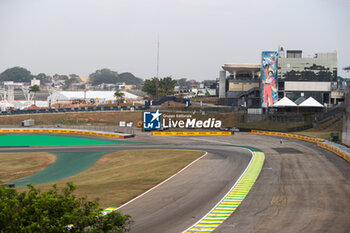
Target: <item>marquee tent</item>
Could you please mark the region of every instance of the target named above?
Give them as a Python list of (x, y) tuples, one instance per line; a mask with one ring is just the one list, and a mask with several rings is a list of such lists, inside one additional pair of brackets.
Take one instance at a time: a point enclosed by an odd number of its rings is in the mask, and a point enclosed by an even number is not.
[(297, 107), (297, 105), (291, 100), (287, 97), (283, 97), (283, 98), (274, 104), (273, 107)]
[(317, 101), (312, 97), (310, 97), (298, 105), (300, 107), (318, 107), (323, 108), (324, 106)]

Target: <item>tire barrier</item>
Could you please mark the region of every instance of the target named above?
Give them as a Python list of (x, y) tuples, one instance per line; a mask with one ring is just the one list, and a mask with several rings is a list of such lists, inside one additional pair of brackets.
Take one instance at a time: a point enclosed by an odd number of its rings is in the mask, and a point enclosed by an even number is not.
[(320, 147), (328, 150), (334, 153), (348, 162), (350, 162), (350, 155), (347, 153), (341, 150), (340, 150), (333, 146), (323, 142), (325, 140), (317, 138), (315, 138), (299, 135), (287, 133), (275, 132), (266, 131), (252, 130), (251, 133), (253, 134), (257, 134), (273, 136), (285, 137), (295, 139), (302, 140), (315, 143)]
[(76, 134), (94, 136), (104, 137), (108, 137), (122, 139), (123, 139), (129, 136), (127, 135), (123, 135), (115, 133), (108, 133), (95, 131), (81, 130), (60, 129), (44, 129), (28, 128), (24, 129), (18, 128), (20, 129), (0, 129), (0, 134), (9, 133), (44, 133), (63, 134)]
[(248, 149), (252, 154), (252, 158), (250, 162), (245, 170), (241, 176), (222, 200), (204, 217), (198, 222), (185, 231), (186, 233), (201, 232), (212, 232), (230, 216), (238, 207), (244, 199), (254, 184), (259, 175), (263, 165), (265, 157), (264, 153), (260, 150), (252, 147), (238, 146), (233, 146)]
[(231, 135), (231, 132), (229, 131), (216, 131), (208, 132), (204, 131), (202, 132), (153, 132), (152, 135), (155, 136), (210, 136), (227, 135)]

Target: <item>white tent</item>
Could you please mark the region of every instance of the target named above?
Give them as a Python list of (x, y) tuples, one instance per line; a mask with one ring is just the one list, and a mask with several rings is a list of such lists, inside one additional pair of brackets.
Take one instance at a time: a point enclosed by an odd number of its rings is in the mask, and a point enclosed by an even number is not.
[[(13, 103), (15, 108), (18, 109), (23, 109), (28, 107), (34, 104), (34, 101), (32, 100), (30, 101), (16, 101)], [(40, 108), (43, 107), (47, 107), (49, 106), (48, 101), (38, 101), (38, 99), (35, 103), (36, 106)]]
[(300, 107), (325, 107), (313, 98), (311, 97), (310, 97), (298, 105)]
[(0, 107), (1, 111), (6, 111), (7, 108), (14, 107), (14, 105), (10, 103), (9, 103), (6, 101), (1, 101), (0, 103)]
[(287, 97), (283, 97), (282, 99), (277, 102), (272, 106), (276, 107), (296, 107), (297, 105), (291, 100)]
[[(87, 99), (87, 100), (92, 99), (96, 99), (96, 98), (102, 101), (104, 101), (115, 100), (116, 98), (114, 95), (115, 91), (85, 91), (87, 92), (81, 91), (57, 91), (48, 97), (48, 100), (51, 100), (52, 105), (53, 104), (57, 102), (76, 100), (78, 99), (82, 100)], [(124, 99), (125, 98), (129, 100), (135, 100), (141, 97), (138, 96), (130, 93), (129, 92), (121, 91), (124, 95)]]

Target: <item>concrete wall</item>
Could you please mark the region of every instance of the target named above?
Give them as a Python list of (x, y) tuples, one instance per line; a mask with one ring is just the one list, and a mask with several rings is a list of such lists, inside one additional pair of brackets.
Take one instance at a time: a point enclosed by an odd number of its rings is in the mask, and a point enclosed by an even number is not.
[(346, 91), (345, 102), (345, 112), (343, 115), (343, 126), (342, 139), (342, 143), (346, 145), (350, 146), (350, 87), (348, 87)]
[(219, 98), (225, 98), (226, 96), (226, 71), (222, 70), (221, 72), (220, 70), (219, 77)]
[(229, 88), (228, 86), (229, 91), (247, 91), (255, 87), (259, 87), (259, 82), (246, 82), (234, 81), (230, 81), (229, 84)]
[(285, 91), (319, 91), (330, 92), (331, 90), (331, 82), (311, 82), (293, 81), (286, 81), (285, 84)]

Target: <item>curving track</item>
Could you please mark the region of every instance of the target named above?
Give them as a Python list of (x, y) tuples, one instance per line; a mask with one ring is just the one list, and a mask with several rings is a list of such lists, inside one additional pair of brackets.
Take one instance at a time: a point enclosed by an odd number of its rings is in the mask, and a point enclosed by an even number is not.
[[(285, 138), (280, 145), (280, 138), (240, 133), (232, 136), (200, 137), (162, 137), (156, 138), (145, 135), (132, 140), (153, 143), (157, 141), (157, 145), (138, 145), (78, 147), (22, 148), (16, 151), (72, 151), (93, 150), (97, 151), (156, 148), (179, 148), (207, 150), (209, 154), (167, 182), (122, 208), (121, 211), (132, 215), (135, 222), (132, 228), (132, 232), (181, 232), (196, 222), (212, 208), (224, 195), (240, 175), (250, 160), (250, 152), (241, 149), (223, 146), (227, 144), (253, 146), (265, 151), (265, 163), (259, 178), (246, 198), (233, 215), (213, 232), (350, 232), (350, 165), (344, 160), (331, 153), (320, 148), (313, 144)], [(14, 151), (7, 148), (0, 151)]]

